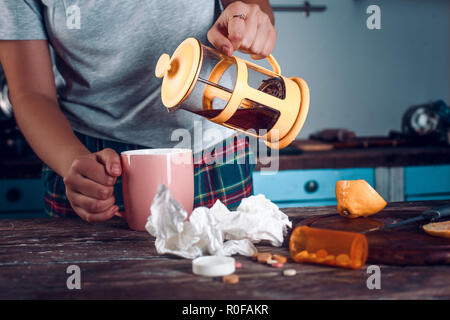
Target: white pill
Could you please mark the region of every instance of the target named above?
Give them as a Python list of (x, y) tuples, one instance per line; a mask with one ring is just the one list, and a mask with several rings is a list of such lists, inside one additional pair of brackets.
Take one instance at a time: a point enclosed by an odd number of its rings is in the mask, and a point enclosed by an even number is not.
[(269, 259), (268, 261), (267, 259), (267, 264), (271, 265), (272, 264), (279, 262), (278, 261), (273, 259)]
[(283, 270), (283, 275), (286, 276), (295, 276), (296, 274), (296, 270), (294, 269), (287, 269)]

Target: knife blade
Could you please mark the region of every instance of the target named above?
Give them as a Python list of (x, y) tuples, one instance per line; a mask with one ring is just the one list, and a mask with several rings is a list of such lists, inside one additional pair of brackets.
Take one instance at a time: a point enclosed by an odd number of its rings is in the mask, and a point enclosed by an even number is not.
[(394, 223), (389, 224), (384, 226), (374, 228), (361, 232), (364, 234), (375, 231), (385, 230), (394, 228), (405, 225), (411, 223), (421, 221), (436, 221), (441, 219), (445, 217), (450, 217), (450, 205), (445, 205), (443, 206), (437, 207), (430, 209), (426, 210), (420, 215), (400, 222)]

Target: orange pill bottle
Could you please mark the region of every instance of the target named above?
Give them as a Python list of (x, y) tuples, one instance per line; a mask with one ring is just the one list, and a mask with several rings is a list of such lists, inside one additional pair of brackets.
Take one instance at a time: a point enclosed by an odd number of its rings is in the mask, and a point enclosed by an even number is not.
[(338, 231), (307, 227), (309, 226), (300, 226), (295, 228), (291, 235), (289, 244), (290, 256), (294, 261), (299, 262), (313, 263), (354, 269), (358, 269), (365, 264), (368, 254), (368, 244), (366, 236), (359, 233)]

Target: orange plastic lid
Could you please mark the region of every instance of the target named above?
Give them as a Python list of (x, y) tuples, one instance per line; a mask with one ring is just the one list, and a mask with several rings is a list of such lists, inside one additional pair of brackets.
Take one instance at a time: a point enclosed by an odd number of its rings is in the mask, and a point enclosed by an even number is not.
[(168, 108), (171, 108), (181, 103), (189, 93), (196, 81), (199, 73), (202, 55), (200, 42), (194, 38), (188, 38), (180, 44), (171, 57), (165, 53), (160, 56), (155, 69), (155, 75), (159, 78), (164, 77), (162, 82), (161, 95), (163, 104)]

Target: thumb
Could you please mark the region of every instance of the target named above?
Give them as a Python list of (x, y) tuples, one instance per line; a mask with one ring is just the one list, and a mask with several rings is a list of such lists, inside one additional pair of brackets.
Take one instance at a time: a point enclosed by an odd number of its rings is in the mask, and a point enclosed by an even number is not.
[(96, 153), (97, 160), (104, 165), (107, 173), (111, 176), (115, 177), (120, 176), (122, 172), (120, 156), (112, 149), (108, 148), (106, 148)]

